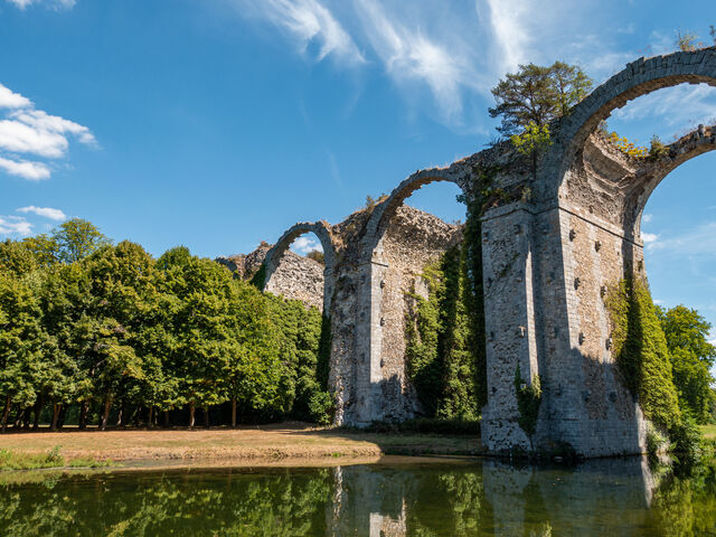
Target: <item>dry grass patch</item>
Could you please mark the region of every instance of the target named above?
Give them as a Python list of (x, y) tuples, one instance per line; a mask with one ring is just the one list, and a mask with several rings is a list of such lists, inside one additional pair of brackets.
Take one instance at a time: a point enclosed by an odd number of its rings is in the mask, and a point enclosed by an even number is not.
[(389, 454), (414, 455), (436, 454), (447, 455), (473, 455), (479, 452), (479, 441), (477, 437), (410, 434), (385, 434), (310, 428), (294, 424), (238, 429), (152, 430), (77, 431), (5, 434), (0, 436), (0, 448), (21, 455), (43, 455), (58, 446), (63, 457), (68, 461), (79, 459), (128, 463), (146, 461), (184, 461), (188, 464), (203, 461), (219, 461), (223, 464), (264, 461), (334, 459), (369, 458)]

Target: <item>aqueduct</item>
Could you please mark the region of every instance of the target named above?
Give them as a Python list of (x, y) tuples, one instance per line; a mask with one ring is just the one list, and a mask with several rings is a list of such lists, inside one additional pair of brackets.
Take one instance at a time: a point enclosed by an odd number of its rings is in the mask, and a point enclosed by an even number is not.
[[(418, 171), (400, 184), (388, 198), (332, 227), (325, 223), (297, 224), (283, 235), (266, 257), (267, 290), (282, 253), (299, 234), (312, 231), (320, 238), (326, 256), (324, 309), (331, 322), (332, 341), (329, 386), (335, 396), (337, 424), (363, 425), (375, 420), (400, 420), (414, 415), (419, 410), (405, 376), (404, 303), (405, 286), (418, 280), (422, 264), (461, 239), (461, 230), (437, 220), (409, 227), (413, 213), (401, 204), (414, 190), (434, 181), (451, 181), (461, 188), (469, 202), (483, 185), (486, 170), (493, 170), (491, 186), (501, 192), (482, 212), (481, 230), (488, 401), (482, 412), (482, 436), (485, 447), (495, 453), (516, 447), (546, 449), (567, 444), (584, 457), (644, 452), (645, 422), (638, 403), (619, 379), (611, 349), (611, 325), (604, 302), (605, 289), (634, 274), (645, 277), (640, 229), (641, 214), (650, 195), (664, 177), (683, 162), (716, 148), (716, 127), (700, 127), (651, 157), (632, 157), (619, 150), (598, 130), (599, 123), (630, 100), (662, 88), (684, 83), (716, 85), (716, 47), (690, 52), (679, 52), (635, 61), (600, 86), (553, 126), (552, 143), (535, 168), (506, 141), (443, 168)], [(540, 376), (543, 392), (533, 445), (519, 425), (514, 379), (517, 366), (525, 379)]]

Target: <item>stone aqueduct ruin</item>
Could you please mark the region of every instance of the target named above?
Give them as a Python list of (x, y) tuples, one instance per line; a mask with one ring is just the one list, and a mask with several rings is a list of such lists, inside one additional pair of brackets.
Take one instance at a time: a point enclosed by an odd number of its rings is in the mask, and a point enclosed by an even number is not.
[(407, 291), (419, 292), (424, 265), (461, 239), (462, 229), (402, 204), (414, 190), (437, 180), (456, 183), (470, 202), (488, 170), (496, 170), (491, 185), (502, 192), (482, 214), (482, 247), (488, 402), (482, 413), (483, 446), (496, 453), (517, 446), (530, 450), (530, 441), (517, 423), (518, 413), (514, 381), (517, 366), (527, 379), (540, 375), (543, 393), (533, 448), (546, 450), (569, 443), (579, 454), (590, 457), (645, 451), (645, 422), (637, 401), (619, 380), (611, 350), (610, 323), (604, 303), (605, 289), (631, 274), (645, 277), (640, 226), (642, 212), (651, 193), (668, 173), (689, 159), (716, 148), (716, 127), (701, 127), (673, 143), (657, 158), (630, 158), (611, 144), (598, 130), (599, 123), (630, 100), (653, 91), (683, 83), (716, 85), (716, 47), (692, 52), (681, 52), (635, 61), (593, 91), (555, 126), (551, 145), (536, 169), (505, 142), (441, 168), (421, 170), (408, 177), (384, 200), (334, 226), (321, 222), (295, 224), (265, 255), (265, 289), (295, 296), (306, 264), (288, 263), (292, 268), (279, 279), (285, 259), (296, 255), (286, 251), (294, 239), (304, 233), (315, 232), (326, 254), (323, 278), (314, 265), (312, 285), (325, 284), (322, 306), (331, 324), (332, 339), (329, 386), (337, 402), (336, 423), (361, 426), (375, 420), (403, 420), (419, 411), (414, 391), (406, 378), (404, 322)]

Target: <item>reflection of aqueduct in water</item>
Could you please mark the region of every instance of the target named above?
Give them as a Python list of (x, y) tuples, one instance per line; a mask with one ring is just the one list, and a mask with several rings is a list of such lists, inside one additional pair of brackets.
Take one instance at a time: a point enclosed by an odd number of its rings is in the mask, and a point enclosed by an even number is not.
[(662, 155), (649, 158), (628, 157), (610, 144), (598, 130), (599, 123), (630, 100), (655, 90), (683, 83), (716, 85), (716, 47), (692, 52), (681, 52), (635, 61), (595, 90), (556, 125), (552, 143), (536, 171), (506, 142), (441, 168), (418, 171), (400, 184), (387, 199), (333, 227), (323, 222), (299, 224), (288, 230), (266, 256), (266, 289), (275, 290), (274, 275), (289, 244), (302, 233), (315, 232), (325, 251), (325, 281), (324, 308), (331, 321), (332, 341), (329, 385), (337, 401), (337, 423), (361, 425), (373, 420), (404, 419), (416, 411), (415, 399), (405, 378), (404, 295), (408, 286), (415, 285), (426, 262), (460, 238), (460, 229), (402, 207), (403, 200), (419, 187), (435, 181), (452, 181), (472, 200), (486, 169), (498, 169), (492, 185), (503, 193), (482, 215), (482, 239), (488, 402), (483, 411), (482, 434), (486, 448), (496, 451), (516, 446), (529, 447), (528, 438), (516, 424), (515, 371), (518, 364), (525, 379), (540, 374), (544, 394), (534, 444), (544, 449), (565, 442), (585, 456), (640, 452), (644, 446), (644, 422), (637, 402), (617, 379), (610, 347), (610, 329), (603, 301), (604, 289), (630, 274), (644, 274), (640, 224), (642, 211), (652, 191), (668, 173), (689, 159), (716, 148), (716, 127), (701, 127), (668, 146)]

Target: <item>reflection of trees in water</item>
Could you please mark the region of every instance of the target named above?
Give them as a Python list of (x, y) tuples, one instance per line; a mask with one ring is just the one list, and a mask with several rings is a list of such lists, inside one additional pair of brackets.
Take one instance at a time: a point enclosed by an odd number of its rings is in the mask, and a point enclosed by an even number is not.
[(82, 535), (141, 536), (177, 535), (294, 537), (325, 534), (324, 507), (331, 491), (329, 470), (319, 470), (304, 474), (285, 471), (276, 475), (237, 474), (205, 477), (175, 475), (157, 480), (156, 476), (93, 478), (87, 481), (63, 480), (56, 486), (12, 487), (17, 490), (0, 492), (0, 527), (13, 537)]
[(462, 466), (358, 466), (335, 469), (293, 470), (269, 470), (258, 473), (236, 472), (111, 475), (50, 480), (43, 484), (0, 486), (0, 534), (16, 537), (76, 535), (150, 536), (154, 535), (328, 537), (460, 537), (487, 535), (548, 537), (552, 535), (709, 535), (716, 523), (716, 466), (699, 467), (691, 478), (664, 477), (652, 499), (653, 478), (639, 460), (596, 461), (573, 468), (517, 468), (494, 461)]

